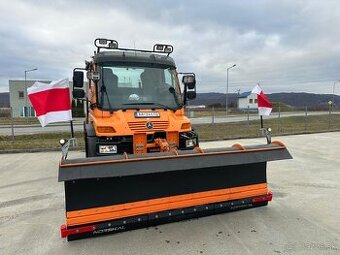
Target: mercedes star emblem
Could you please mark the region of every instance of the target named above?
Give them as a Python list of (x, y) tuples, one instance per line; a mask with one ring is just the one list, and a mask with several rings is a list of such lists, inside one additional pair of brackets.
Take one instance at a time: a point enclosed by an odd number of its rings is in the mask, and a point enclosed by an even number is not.
[(148, 129), (152, 129), (153, 128), (153, 124), (151, 122), (147, 122), (146, 125), (146, 126)]

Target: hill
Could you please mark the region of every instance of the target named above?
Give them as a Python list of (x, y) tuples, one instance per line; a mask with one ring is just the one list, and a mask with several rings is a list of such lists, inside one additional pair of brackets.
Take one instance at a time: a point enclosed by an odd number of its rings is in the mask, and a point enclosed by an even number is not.
[[(189, 102), (190, 105), (200, 105), (213, 106), (211, 105), (218, 106), (225, 106), (226, 97), (224, 93), (220, 93), (211, 92), (207, 93), (197, 93), (197, 96), (195, 100)], [(237, 96), (239, 96), (235, 93), (236, 94), (229, 94), (228, 99), (228, 105), (236, 105), (237, 103)]]
[[(333, 95), (329, 94), (323, 94), (301, 93), (274, 93), (268, 95), (268, 99), (273, 102), (282, 102), (286, 104), (297, 108), (301, 108), (306, 106), (309, 108), (328, 108), (328, 102), (332, 100), (333, 100)], [(334, 99), (336, 105), (340, 105), (340, 96), (335, 95)]]

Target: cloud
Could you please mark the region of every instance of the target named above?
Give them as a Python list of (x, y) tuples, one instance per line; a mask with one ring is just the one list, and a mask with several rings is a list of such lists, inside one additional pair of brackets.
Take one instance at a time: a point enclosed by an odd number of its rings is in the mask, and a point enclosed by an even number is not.
[(226, 92), (226, 68), (234, 64), (238, 65), (229, 72), (229, 92), (250, 90), (258, 81), (267, 92), (296, 91), (330, 93), (333, 81), (339, 79), (340, 61), (340, 47), (338, 43), (340, 32), (336, 25), (340, 23), (340, 3), (336, 1), (271, 1), (267, 0), (251, 1), (143, 1), (20, 1), (14, 0), (0, 3), (2, 14), (0, 18), (1, 53), (0, 66), (0, 91), (8, 90), (8, 79), (23, 79), (24, 71), (33, 67), (38, 67), (38, 71), (29, 73), (29, 79), (43, 79), (52, 80), (71, 76), (74, 67), (83, 67), (85, 59), (89, 59), (94, 49), (93, 40), (98, 37), (117, 39), (122, 47), (151, 48), (154, 43), (162, 42), (173, 44), (175, 49), (173, 56), (180, 71), (195, 71), (198, 81), (198, 91), (205, 92), (211, 91)]

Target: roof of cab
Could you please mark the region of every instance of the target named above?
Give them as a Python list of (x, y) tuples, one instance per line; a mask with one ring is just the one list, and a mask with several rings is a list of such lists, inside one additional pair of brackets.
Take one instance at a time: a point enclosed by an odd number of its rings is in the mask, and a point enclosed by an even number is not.
[(175, 67), (175, 63), (173, 59), (169, 56), (163, 54), (159, 54), (152, 52), (127, 51), (105, 51), (95, 54), (94, 59), (94, 63), (117, 62), (124, 62), (147, 63), (152, 63), (156, 64), (167, 65)]

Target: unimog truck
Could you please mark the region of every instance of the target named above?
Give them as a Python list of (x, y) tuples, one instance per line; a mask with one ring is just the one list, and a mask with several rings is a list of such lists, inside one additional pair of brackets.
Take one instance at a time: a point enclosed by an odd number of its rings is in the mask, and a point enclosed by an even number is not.
[[(85, 68), (75, 68), (73, 75), (73, 98), (86, 101), (86, 119), (84, 123), (85, 150), (86, 158), (67, 159), (65, 149), (67, 144), (62, 143), (64, 151), (59, 167), (59, 181), (64, 182), (65, 190), (66, 223), (61, 226), (61, 236), (71, 240), (154, 225), (196, 217), (266, 205), (273, 198), (267, 183), (266, 173), (267, 161), (292, 158), (283, 143), (276, 141), (261, 145), (251, 146), (234, 145), (230, 147), (214, 149), (202, 149), (199, 145), (199, 139), (184, 111), (187, 101), (196, 98), (196, 84), (195, 73), (178, 73), (174, 60), (169, 56), (173, 51), (173, 45), (157, 44), (150, 50), (121, 48), (115, 40), (99, 38), (94, 41), (96, 51), (89, 61), (85, 61)], [(85, 89), (84, 76), (85, 72), (88, 82)], [(183, 85), (181, 90), (180, 79)]]

